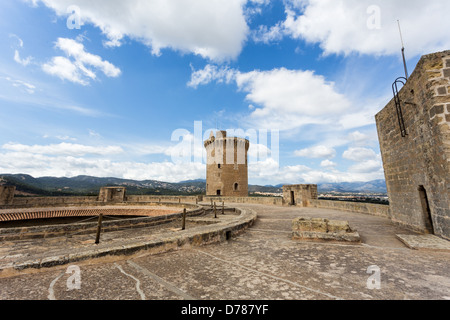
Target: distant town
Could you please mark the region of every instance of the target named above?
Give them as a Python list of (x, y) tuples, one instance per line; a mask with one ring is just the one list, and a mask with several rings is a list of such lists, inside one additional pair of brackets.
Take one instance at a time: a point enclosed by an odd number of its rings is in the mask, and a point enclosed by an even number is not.
[[(334, 191), (330, 192), (319, 192), (318, 198), (321, 200), (347, 201), (356, 202), (373, 203), (389, 205), (389, 199), (387, 194), (383, 193), (371, 193), (357, 192), (359, 193), (351, 192), (339, 192)], [(250, 192), (250, 196), (280, 197), (283, 196), (282, 192)]]

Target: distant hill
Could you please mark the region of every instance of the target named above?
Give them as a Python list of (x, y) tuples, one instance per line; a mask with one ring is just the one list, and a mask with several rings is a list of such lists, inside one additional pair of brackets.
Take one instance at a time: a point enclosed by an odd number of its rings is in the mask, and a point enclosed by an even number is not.
[(367, 182), (354, 182), (350, 183), (346, 182), (340, 183), (327, 183), (319, 184), (318, 187), (319, 192), (336, 192), (371, 193), (387, 193), (387, 190), (385, 180), (375, 180)]
[[(79, 195), (97, 195), (101, 187), (106, 186), (126, 186), (128, 194), (169, 195), (189, 195), (204, 194), (206, 191), (206, 180), (202, 179), (183, 181), (178, 183), (174, 183), (151, 180), (146, 180), (140, 181), (128, 179), (111, 178), (103, 178), (88, 176), (79, 176), (71, 178), (43, 177), (37, 178), (24, 174), (0, 174), (0, 185), (15, 185), (18, 192), (26, 194), (48, 196)], [(385, 180), (375, 180), (368, 182), (338, 183), (324, 183), (318, 185), (318, 192), (342, 192), (365, 193), (387, 193)], [(267, 186), (249, 185), (249, 192), (281, 193), (283, 185)]]
[(88, 176), (79, 176), (71, 178), (65, 178), (47, 177), (35, 178), (29, 175), (21, 174), (0, 174), (0, 184), (4, 184), (15, 185), (17, 190), (28, 194), (52, 196), (75, 195), (97, 195), (101, 187), (106, 186), (126, 186), (128, 194), (169, 195), (191, 195), (204, 193), (205, 187), (205, 183), (199, 181), (195, 182), (171, 183), (152, 180), (136, 181), (136, 180), (113, 178), (103, 178)]
[[(327, 192), (355, 193), (381, 193), (386, 194), (387, 190), (385, 180), (380, 179), (367, 182), (353, 182), (331, 183), (322, 183), (318, 184), (318, 192), (322, 193)], [(264, 186), (267, 188), (277, 188), (281, 190), (283, 186), (288, 184), (279, 184), (274, 186)]]

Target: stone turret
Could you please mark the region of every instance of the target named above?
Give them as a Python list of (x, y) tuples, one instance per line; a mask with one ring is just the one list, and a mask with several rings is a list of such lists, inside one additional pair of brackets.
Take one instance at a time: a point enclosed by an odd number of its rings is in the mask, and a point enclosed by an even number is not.
[(248, 197), (248, 164), (247, 155), (250, 144), (247, 139), (234, 137), (227, 137), (226, 131), (217, 131), (215, 137), (212, 131), (210, 137), (204, 143), (207, 153), (207, 187), (206, 196), (223, 196), (244, 197)]
[(423, 56), (418, 63), (414, 71), (408, 79), (398, 78), (394, 85), (403, 85), (394, 98), (376, 116), (377, 127), (390, 205), (390, 216), (393, 221), (418, 231), (427, 232), (450, 240), (450, 51), (444, 51)]

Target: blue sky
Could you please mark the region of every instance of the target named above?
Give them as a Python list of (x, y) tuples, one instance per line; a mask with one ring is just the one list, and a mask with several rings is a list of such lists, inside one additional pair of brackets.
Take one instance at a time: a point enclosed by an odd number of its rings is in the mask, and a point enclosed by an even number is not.
[(409, 71), (412, 72), (421, 55), (450, 48), (449, 19), (444, 15), (450, 11), (449, 1), (325, 0), (116, 0), (6, 0), (0, 4), (0, 173), (26, 173), (36, 177), (89, 175), (143, 180), (150, 179), (174, 182), (205, 177), (206, 169), (201, 141), (215, 128), (233, 130), (236, 134), (251, 139), (249, 182), (255, 184), (306, 183), (366, 181), (384, 178), (374, 117), (392, 98), (391, 84), (398, 76), (404, 76), (397, 20), (401, 21)]

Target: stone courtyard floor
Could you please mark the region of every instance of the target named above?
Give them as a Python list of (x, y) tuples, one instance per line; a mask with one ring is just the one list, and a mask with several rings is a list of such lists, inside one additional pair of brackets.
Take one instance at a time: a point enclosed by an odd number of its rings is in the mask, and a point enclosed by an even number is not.
[[(141, 251), (131, 256), (114, 256), (80, 262), (75, 264), (79, 271), (74, 273), (74, 264), (36, 270), (28, 270), (14, 275), (0, 274), (0, 300), (231, 300), (442, 300), (450, 300), (450, 251), (416, 250), (407, 247), (396, 235), (416, 235), (395, 225), (385, 218), (326, 209), (283, 207), (227, 203), (227, 206), (253, 209), (259, 215), (256, 223), (243, 234), (226, 242), (198, 247), (184, 247), (178, 250), (159, 254), (151, 254)], [(351, 227), (356, 228), (362, 239), (362, 244), (350, 244), (303, 242), (291, 240), (291, 221), (298, 217), (315, 217), (349, 221)], [(45, 242), (39, 241), (38, 246), (45, 249)], [(28, 242), (28, 250), (33, 250), (33, 243)], [(4, 253), (6, 249), (0, 242), (0, 247)], [(120, 235), (126, 238), (126, 230)], [(128, 235), (132, 236), (134, 231), (130, 230)]]

